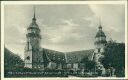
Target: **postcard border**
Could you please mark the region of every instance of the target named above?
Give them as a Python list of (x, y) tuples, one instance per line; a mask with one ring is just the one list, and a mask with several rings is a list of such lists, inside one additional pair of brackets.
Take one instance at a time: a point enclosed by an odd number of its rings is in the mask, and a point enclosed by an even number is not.
[(56, 79), (55, 77), (51, 78), (50, 76), (50, 78), (40, 77), (41, 78), (37, 77), (38, 78), (34, 77), (34, 80), (50, 79), (55, 79), (55, 80), (60, 79), (58, 80), (63, 79), (65, 80), (69, 79), (67, 80), (72, 79), (127, 79), (128, 77), (128, 62), (127, 55), (128, 57), (127, 50), (128, 52), (127, 43), (128, 45), (127, 38), (128, 40), (127, 35), (127, 30), (128, 32), (127, 27), (127, 1), (2, 1), (1, 4), (1, 79), (8, 80), (8, 79), (11, 80), (20, 80), (20, 79), (24, 80), (28, 79), (26, 80), (33, 80), (33, 78), (4, 78), (4, 6), (7, 5), (34, 5), (34, 4), (38, 5), (42, 4), (46, 5), (45, 4), (49, 5), (56, 4), (56, 5), (61, 4), (76, 4), (74, 5), (81, 4), (124, 4), (125, 6), (125, 69), (126, 67), (125, 72), (125, 78), (121, 78), (109, 77), (105, 77), (89, 78), (60, 78), (56, 77)]

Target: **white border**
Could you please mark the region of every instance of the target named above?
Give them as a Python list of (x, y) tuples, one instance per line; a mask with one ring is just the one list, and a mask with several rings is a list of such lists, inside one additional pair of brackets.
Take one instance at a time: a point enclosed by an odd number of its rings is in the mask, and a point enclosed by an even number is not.
[[(46, 79), (44, 80), (49, 79), (49, 80), (51, 79), (58, 80), (62, 79), (65, 80), (65, 79), (67, 80), (72, 79), (76, 79), (74, 80), (79, 79), (83, 79), (81, 80), (86, 79), (128, 79), (128, 62), (127, 55), (128, 57), (127, 52), (127, 1), (2, 1), (1, 4), (1, 79), (4, 80), (27, 80), (25, 79), (30, 80), (39, 80)], [(33, 4), (39, 5), (43, 4), (44, 5), (51, 5), (55, 4), (57, 5), (62, 4), (60, 5), (65, 4), (75, 4), (73, 5), (82, 4), (124, 4), (125, 6), (125, 78), (107, 77), (103, 77), (91, 78), (54, 78), (56, 77), (52, 78), (46, 78), (42, 77), (38, 78), (40, 77), (35, 78), (37, 77), (31, 78), (4, 78), (4, 6), (7, 5), (35, 5)]]

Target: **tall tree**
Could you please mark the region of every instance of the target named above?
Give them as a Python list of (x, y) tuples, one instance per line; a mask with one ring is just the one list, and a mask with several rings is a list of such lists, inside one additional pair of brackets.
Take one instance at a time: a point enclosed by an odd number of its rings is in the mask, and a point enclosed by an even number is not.
[(93, 61), (90, 61), (89, 59), (85, 57), (85, 58), (82, 59), (81, 62), (82, 63), (84, 64), (84, 68), (90, 70), (95, 68), (95, 64), (97, 64)]
[(17, 55), (13, 53), (6, 48), (5, 47), (4, 54), (4, 66), (5, 70), (9, 69), (9, 70), (20, 66), (21, 67), (22, 66), (23, 68), (23, 60)]
[(122, 72), (125, 67), (125, 44), (123, 43), (118, 43), (110, 41), (111, 42), (109, 42), (106, 44), (104, 56), (105, 56), (102, 60), (102, 62), (105, 68), (108, 68), (112, 67), (116, 69), (116, 72), (120, 74), (120, 72)]

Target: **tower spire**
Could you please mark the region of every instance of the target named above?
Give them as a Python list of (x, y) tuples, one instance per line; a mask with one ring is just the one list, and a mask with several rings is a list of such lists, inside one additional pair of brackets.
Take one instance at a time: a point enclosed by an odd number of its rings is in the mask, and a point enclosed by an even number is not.
[(99, 17), (99, 23), (101, 26), (101, 17)]
[(34, 12), (33, 16), (33, 20), (36, 20), (35, 13), (35, 6), (33, 6), (33, 10)]
[(35, 5), (34, 7), (34, 19), (35, 17)]
[(101, 19), (101, 17), (99, 17), (99, 30), (102, 30)]

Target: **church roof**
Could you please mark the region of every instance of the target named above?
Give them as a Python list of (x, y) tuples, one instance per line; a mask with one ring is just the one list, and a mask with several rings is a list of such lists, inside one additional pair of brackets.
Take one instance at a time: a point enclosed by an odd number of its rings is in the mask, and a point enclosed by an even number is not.
[(39, 28), (37, 23), (36, 22), (35, 11), (35, 7), (34, 9), (34, 14), (32, 19), (32, 23), (30, 24), (28, 29), (33, 28)]
[(106, 37), (105, 33), (102, 31), (102, 28), (100, 24), (99, 29), (99, 30), (96, 35), (95, 38), (100, 37)]
[(92, 49), (90, 50), (86, 50), (78, 51), (68, 52), (66, 53), (67, 57), (67, 63), (73, 63), (82, 62), (80, 61), (84, 58), (88, 58), (90, 60), (92, 58), (94, 50)]
[(103, 31), (98, 31), (95, 37), (106, 37), (106, 36)]
[(44, 60), (46, 60), (51, 61), (57, 63), (73, 63), (82, 62), (80, 61), (84, 58), (88, 58), (90, 60), (92, 58), (94, 50), (93, 49), (89, 50), (76, 51), (63, 53), (63, 52), (56, 51), (43, 48), (44, 49), (40, 52), (43, 54), (45, 54), (45, 58), (48, 58)]
[(34, 21), (33, 20), (31, 24), (30, 24), (28, 29), (32, 28), (30, 29), (35, 28), (37, 29), (38, 27), (39, 29), (38, 25), (35, 20)]
[(65, 63), (66, 62), (65, 58), (65, 54), (61, 52), (47, 49), (43, 48), (44, 49), (40, 52), (44, 54), (45, 54), (48, 60), (56, 63)]

